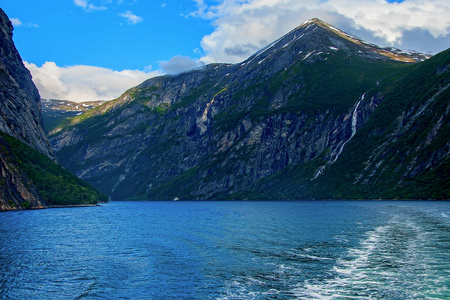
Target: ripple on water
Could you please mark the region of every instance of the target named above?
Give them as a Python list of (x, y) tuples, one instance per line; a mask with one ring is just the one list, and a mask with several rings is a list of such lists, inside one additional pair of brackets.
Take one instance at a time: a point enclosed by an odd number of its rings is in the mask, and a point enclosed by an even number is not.
[(179, 202), (113, 202), (99, 208), (54, 209), (0, 214), (0, 298), (11, 299), (242, 299), (449, 299), (450, 241), (449, 205), (444, 203), (406, 202), (307, 201), (291, 202)]

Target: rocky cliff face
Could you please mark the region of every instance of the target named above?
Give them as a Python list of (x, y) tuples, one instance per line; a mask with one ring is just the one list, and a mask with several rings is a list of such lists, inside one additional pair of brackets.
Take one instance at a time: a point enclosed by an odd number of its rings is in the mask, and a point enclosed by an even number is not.
[[(350, 137), (341, 141), (342, 148), (338, 148), (338, 158), (314, 161), (314, 166), (295, 166), (260, 183), (264, 188), (264, 193), (271, 193), (280, 198), (298, 194), (305, 198), (407, 199), (446, 199), (450, 198), (449, 173), (449, 163), (450, 145), (448, 134), (450, 127), (449, 117), (450, 105), (450, 49), (424, 62), (414, 65), (395, 75), (393, 80), (386, 81), (375, 88), (377, 95), (370, 100), (376, 100), (376, 108), (368, 118), (367, 112), (361, 107), (368, 97), (361, 101), (352, 114), (352, 133)], [(243, 193), (252, 197), (258, 197), (262, 192)], [(360, 116), (367, 117), (366, 121), (360, 120)]]
[(55, 163), (55, 158), (43, 130), (40, 99), (39, 94), (31, 79), (30, 72), (25, 68), (12, 40), (12, 32), (13, 28), (8, 18), (0, 8), (0, 11), (0, 116), (0, 210), (28, 209), (44, 208), (51, 205), (96, 204), (100, 199), (104, 201), (105, 197)]
[[(44, 132), (40, 107), (40, 96), (31, 78), (31, 74), (24, 66), (21, 58), (13, 43), (12, 36), (13, 27), (5, 13), (0, 8), (0, 102), (0, 131), (9, 135), (44, 154), (54, 160), (52, 151)], [(37, 189), (21, 168), (18, 159), (25, 159), (12, 156), (12, 149), (3, 136), (0, 136), (0, 171), (1, 175), (0, 188), (0, 210), (28, 208), (43, 208), (48, 204), (39, 193)]]
[[(357, 197), (372, 197), (358, 191), (361, 186), (371, 186), (375, 174), (372, 165), (381, 166), (395, 139), (386, 136), (398, 116), (413, 116), (417, 105), (413, 97), (390, 117), (381, 127), (367, 133), (380, 139), (354, 163), (358, 165), (344, 182), (330, 190), (330, 174), (334, 174), (355, 144), (364, 143), (365, 137), (358, 133), (373, 121), (373, 117), (395, 90), (400, 90), (405, 76), (414, 72), (422, 73), (410, 63), (425, 60), (423, 55), (370, 45), (314, 18), (263, 49), (242, 63), (234, 65), (219, 64), (176, 76), (165, 76), (151, 79), (128, 91), (118, 99), (73, 119), (72, 123), (53, 130), (51, 142), (62, 164), (115, 199), (142, 197), (153, 199), (282, 199)], [(437, 84), (423, 89), (443, 90), (436, 98), (441, 102), (448, 82), (448, 69), (444, 64), (436, 78)], [(438, 167), (448, 156), (448, 149), (443, 147), (428, 168)], [(448, 124), (447, 115), (442, 115), (441, 124), (431, 136), (437, 137)], [(402, 197), (394, 186), (386, 187), (397, 197)], [(400, 183), (407, 173), (399, 173), (394, 181)], [(378, 191), (374, 197), (392, 197)], [(399, 152), (416, 153), (416, 149), (408, 149)], [(420, 164), (423, 168), (417, 174), (422, 174), (427, 166)], [(345, 193), (338, 188), (345, 186)], [(437, 70), (428, 70), (433, 75)]]
[(50, 157), (54, 157), (43, 129), (43, 124), (40, 105), (41, 105), (39, 93), (32, 80), (30, 72), (25, 67), (12, 39), (12, 34), (13, 28), (11, 23), (5, 13), (0, 8), (0, 54), (1, 58), (0, 65), (0, 97), (1, 101), (0, 112), (1, 116), (0, 121), (0, 131), (4, 132), (12, 136), (33, 148)]

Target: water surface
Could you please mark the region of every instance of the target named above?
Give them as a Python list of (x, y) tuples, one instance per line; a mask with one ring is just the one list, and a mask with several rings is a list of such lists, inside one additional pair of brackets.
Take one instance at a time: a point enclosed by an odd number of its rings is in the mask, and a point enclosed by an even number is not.
[(229, 202), (179, 202), (112, 202), (101, 207), (52, 209), (35, 211), (6, 212), (0, 214), (0, 298), (9, 299), (450, 299), (450, 202), (362, 201)]

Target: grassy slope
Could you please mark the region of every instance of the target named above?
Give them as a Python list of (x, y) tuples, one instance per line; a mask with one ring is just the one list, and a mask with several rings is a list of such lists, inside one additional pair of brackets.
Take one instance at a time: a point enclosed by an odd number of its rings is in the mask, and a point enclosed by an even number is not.
[(80, 112), (68, 111), (43, 111), (42, 114), (44, 123), (45, 131), (47, 134), (59, 126), (63, 123), (67, 123), (71, 119), (76, 116)]

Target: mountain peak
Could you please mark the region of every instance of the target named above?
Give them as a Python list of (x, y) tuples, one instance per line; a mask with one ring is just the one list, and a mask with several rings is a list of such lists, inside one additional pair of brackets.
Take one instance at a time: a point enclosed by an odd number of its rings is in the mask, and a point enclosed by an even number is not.
[(312, 23), (317, 24), (319, 24), (328, 25), (328, 24), (320, 19), (316, 18), (311, 18), (313, 19), (310, 19), (301, 24), (300, 27), (302, 27)]
[(317, 18), (313, 18), (306, 21), (296, 28), (284, 36), (259, 51), (247, 60), (250, 61), (257, 57), (262, 58), (270, 56), (275, 52), (285, 51), (297, 53), (300, 60), (311, 61), (312, 58), (320, 54), (325, 54), (340, 50), (352, 55), (362, 56), (370, 59), (393, 60), (411, 63), (425, 60), (430, 57), (423, 54), (412, 51), (405, 51), (390, 47), (381, 47), (374, 44), (368, 43), (329, 24)]
[(363, 47), (363, 52), (370, 52), (378, 54), (385, 58), (388, 58), (393, 60), (412, 63), (414, 62), (423, 61), (429, 58), (431, 56), (420, 53), (413, 51), (404, 51), (400, 49), (392, 47), (381, 47), (377, 45), (370, 43), (366, 42), (331, 25), (317, 18), (313, 18), (303, 23), (300, 27), (308, 26), (308, 24), (315, 24), (336, 34), (342, 38), (346, 39), (346, 40)]
[[(344, 32), (330, 24), (318, 18), (313, 18), (304, 22), (299, 26), (296, 29), (304, 28), (313, 25), (317, 25), (321, 27), (326, 29), (330, 29), (334, 31), (344, 33)], [(355, 39), (357, 39), (356, 37)]]

